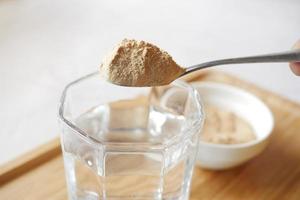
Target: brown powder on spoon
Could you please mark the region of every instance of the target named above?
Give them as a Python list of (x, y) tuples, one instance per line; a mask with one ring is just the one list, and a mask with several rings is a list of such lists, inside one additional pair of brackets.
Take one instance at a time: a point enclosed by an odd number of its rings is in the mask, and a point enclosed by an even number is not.
[(121, 43), (116, 46), (111, 53), (111, 54), (106, 57), (103, 62), (100, 69), (101, 75), (107, 80), (117, 85), (142, 87), (143, 86), (152, 86), (165, 85), (170, 83), (174, 80), (179, 77), (180, 74), (184, 73), (185, 69), (180, 67), (172, 58), (168, 53), (162, 50), (156, 46), (152, 44), (142, 41), (130, 40), (124, 39)]

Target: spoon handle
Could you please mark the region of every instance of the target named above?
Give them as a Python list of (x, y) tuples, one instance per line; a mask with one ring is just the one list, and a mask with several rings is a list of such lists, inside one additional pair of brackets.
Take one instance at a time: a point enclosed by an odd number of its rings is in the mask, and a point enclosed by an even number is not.
[(293, 50), (284, 52), (269, 54), (261, 55), (246, 57), (233, 58), (217, 60), (203, 63), (186, 68), (186, 72), (182, 75), (185, 75), (194, 71), (214, 66), (220, 65), (233, 64), (252, 63), (256, 63), (285, 62), (300, 62), (300, 49), (295, 49), (297, 50)]

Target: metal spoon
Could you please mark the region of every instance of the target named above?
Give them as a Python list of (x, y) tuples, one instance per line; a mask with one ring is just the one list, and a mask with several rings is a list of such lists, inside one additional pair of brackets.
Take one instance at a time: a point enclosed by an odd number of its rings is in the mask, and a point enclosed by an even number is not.
[(180, 75), (180, 77), (188, 74), (195, 71), (210, 67), (221, 65), (232, 64), (253, 63), (270, 63), (275, 62), (273, 63), (282, 62), (300, 62), (300, 49), (295, 49), (297, 50), (292, 50), (290, 51), (277, 53), (261, 55), (246, 57), (233, 58), (217, 60), (203, 63), (191, 66), (187, 68), (186, 68), (185, 72)]

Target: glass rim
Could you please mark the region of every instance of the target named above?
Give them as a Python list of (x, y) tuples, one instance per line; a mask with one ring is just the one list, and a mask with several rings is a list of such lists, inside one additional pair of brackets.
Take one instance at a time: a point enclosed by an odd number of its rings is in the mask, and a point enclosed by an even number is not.
[[(99, 70), (91, 73), (74, 80), (67, 84), (64, 88), (59, 102), (59, 110), (58, 115), (59, 119), (76, 133), (80, 137), (86, 141), (90, 143), (101, 145), (117, 146), (121, 147), (125, 147), (132, 146), (137, 148), (146, 145), (149, 149), (149, 145), (153, 149), (160, 149), (165, 146), (168, 146), (176, 142), (178, 140), (172, 141), (175, 137), (171, 138), (167, 143), (161, 142), (154, 143), (152, 142), (112, 142), (102, 141), (90, 136), (84, 131), (77, 126), (65, 117), (64, 114), (66, 98), (68, 91), (72, 86), (94, 76), (99, 75)], [(199, 115), (199, 119), (195, 125), (195, 126), (199, 126), (199, 130), (202, 125), (204, 113), (203, 115), (203, 108), (201, 99), (199, 93), (189, 84), (182, 80), (176, 80), (168, 85), (172, 85), (178, 86), (188, 91), (189, 94), (192, 94), (194, 100), (198, 98), (198, 100), (196, 100), (197, 108)], [(186, 140), (191, 134), (182, 134), (185, 136), (182, 138), (178, 138), (181, 140)]]

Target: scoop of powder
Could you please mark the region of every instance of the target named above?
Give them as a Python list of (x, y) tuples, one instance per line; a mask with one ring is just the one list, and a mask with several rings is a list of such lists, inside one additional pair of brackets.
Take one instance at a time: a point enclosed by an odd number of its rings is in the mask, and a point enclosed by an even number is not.
[(100, 71), (102, 75), (107, 80), (115, 84), (126, 86), (152, 86), (165, 85), (170, 83), (186, 70), (177, 65), (176, 63), (168, 53), (162, 50), (156, 46), (146, 42), (142, 41), (130, 40), (125, 39), (114, 48), (110, 55), (105, 58), (101, 66)]

